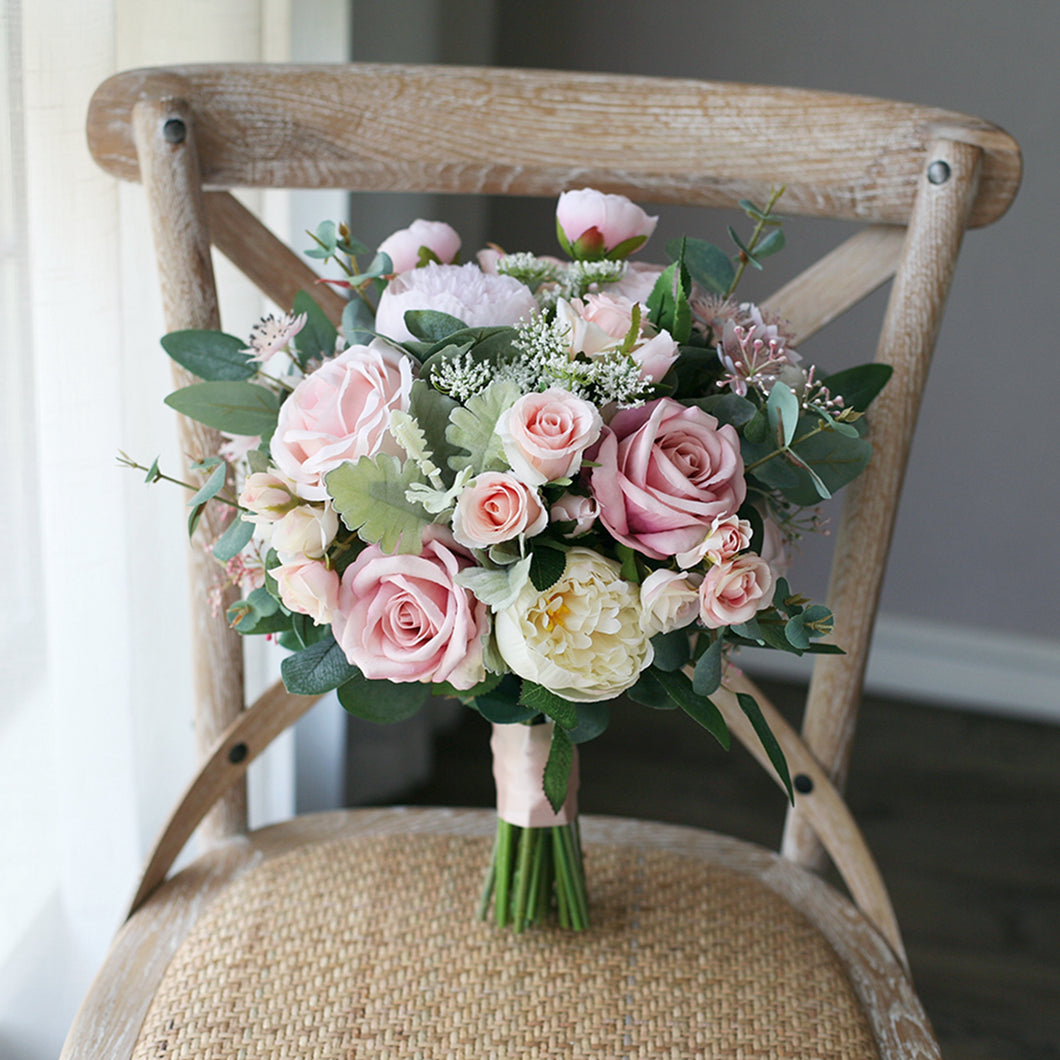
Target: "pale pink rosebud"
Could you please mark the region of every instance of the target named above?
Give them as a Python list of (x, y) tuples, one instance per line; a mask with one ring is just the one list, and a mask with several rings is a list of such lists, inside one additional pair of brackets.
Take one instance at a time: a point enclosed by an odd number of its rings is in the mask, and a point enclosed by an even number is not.
[(338, 574), (323, 563), (316, 560), (306, 560), (289, 564), (285, 564), (273, 569), (272, 574), (276, 581), (282, 602), (290, 611), (307, 615), (318, 625), (328, 625), (332, 620), (332, 616), (337, 606), (340, 581)]
[(536, 491), (513, 475), (499, 472), (487, 472), (479, 475), (460, 494), (453, 517), (452, 532), (456, 541), (466, 547), (482, 549), (523, 535), (527, 537), (540, 533), (548, 523), (548, 516)]
[(551, 505), (549, 514), (551, 522), (574, 522), (574, 528), (567, 536), (576, 537), (588, 532), (594, 524), (598, 515), (598, 506), (593, 498), (568, 492), (564, 494)]
[(557, 233), (566, 253), (575, 258), (593, 260), (608, 256), (623, 258), (643, 244), (654, 231), (658, 218), (648, 216), (645, 211), (622, 195), (607, 194), (587, 188), (560, 194), (556, 209)]
[(271, 545), (283, 559), (293, 561), (300, 558), (321, 559), (338, 532), (338, 517), (330, 504), (326, 506), (301, 505), (287, 513), (272, 527)]
[(291, 485), (280, 476), (271, 472), (257, 472), (248, 476), (238, 500), (240, 505), (248, 511), (243, 514), (243, 520), (260, 525), (276, 522), (301, 503), (300, 498), (294, 495)]
[(706, 559), (712, 564), (718, 564), (736, 555), (749, 547), (752, 536), (751, 523), (734, 515), (715, 518), (704, 539), (692, 549), (679, 554), (675, 557), (681, 567), (687, 569), (695, 566)]
[(392, 272), (396, 274), (411, 270), (422, 264), (421, 249), (426, 249), (438, 263), (449, 264), (456, 258), (461, 246), (461, 239), (454, 229), (446, 223), (417, 219), (408, 227), (392, 234), (379, 245), (378, 252), (385, 253), (390, 257), (393, 267)]
[(640, 585), (641, 615), (641, 625), (649, 637), (682, 628), (691, 624), (699, 616), (699, 587), (701, 576), (659, 568), (648, 575)]

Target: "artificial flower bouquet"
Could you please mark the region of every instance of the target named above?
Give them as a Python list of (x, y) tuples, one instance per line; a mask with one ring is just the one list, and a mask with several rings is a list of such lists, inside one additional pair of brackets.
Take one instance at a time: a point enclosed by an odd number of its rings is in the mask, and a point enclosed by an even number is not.
[[(207, 504), (226, 504), (233, 517), (213, 548), (222, 578), (238, 584), (243, 598), (227, 614), (240, 633), (270, 635), (289, 651), (281, 670), (289, 691), (313, 695), (334, 690), (348, 712), (383, 723), (408, 718), (434, 693), (457, 697), (492, 723), (499, 820), (496, 846), (481, 909), (518, 931), (556, 907), (560, 924), (578, 929), (589, 921), (576, 809), (577, 745), (603, 732), (616, 696), (655, 708), (680, 708), (727, 746), (728, 728), (710, 697), (723, 683), (725, 659), (741, 645), (795, 652), (829, 651), (830, 612), (792, 593), (784, 577), (788, 551), (818, 503), (861, 472), (871, 454), (861, 415), (890, 372), (873, 364), (825, 376), (802, 364), (783, 321), (732, 295), (743, 272), (784, 244), (774, 204), (742, 204), (754, 227), (731, 257), (712, 244), (686, 237), (669, 245), (668, 266), (632, 265), (626, 258), (649, 238), (657, 220), (623, 197), (585, 189), (562, 194), (555, 214), (563, 259), (487, 248), (468, 264), (455, 264), (461, 240), (447, 224), (420, 221), (386, 239), (363, 272), (357, 261), (372, 253), (341, 226), (321, 224), (309, 255), (334, 263), (349, 300), (337, 329), (307, 293), (299, 294), (291, 314), (263, 320), (247, 342), (218, 332), (184, 331), (166, 335), (162, 345), (175, 360), (202, 379), (165, 399), (180, 412), (228, 435), (224, 451), (198, 460), (207, 481), (191, 498), (192, 527)], [(790, 795), (791, 785), (783, 755), (751, 696), (738, 696)]]

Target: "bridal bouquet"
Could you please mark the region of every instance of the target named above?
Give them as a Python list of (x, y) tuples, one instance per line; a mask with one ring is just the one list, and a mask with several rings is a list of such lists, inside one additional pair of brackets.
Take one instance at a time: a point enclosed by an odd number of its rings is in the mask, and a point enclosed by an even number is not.
[[(668, 266), (632, 265), (626, 259), (649, 238), (657, 220), (623, 197), (585, 189), (562, 194), (555, 213), (563, 259), (485, 249), (469, 264), (456, 264), (460, 237), (446, 224), (420, 221), (386, 239), (363, 271), (357, 260), (371, 254), (343, 225), (321, 224), (309, 255), (334, 263), (349, 299), (338, 328), (304, 292), (289, 315), (266, 317), (247, 341), (217, 332), (181, 331), (163, 338), (167, 353), (202, 380), (167, 397), (172, 408), (228, 435), (229, 443), (197, 464), (207, 479), (190, 500), (192, 527), (207, 504), (227, 504), (234, 516), (212, 551), (244, 596), (227, 614), (240, 633), (271, 635), (289, 650), (281, 671), (289, 691), (313, 695), (334, 690), (348, 712), (383, 723), (408, 718), (433, 694), (456, 696), (491, 722), (499, 817), (497, 843), (482, 908), (518, 931), (556, 905), (561, 924), (582, 929), (589, 920), (575, 805), (578, 745), (605, 730), (611, 701), (622, 695), (652, 708), (680, 708), (727, 746), (727, 726), (712, 701), (733, 648), (755, 645), (797, 653), (840, 650), (820, 642), (833, 626), (829, 610), (792, 593), (784, 577), (790, 544), (813, 519), (812, 508), (858, 474), (871, 455), (861, 415), (890, 371), (871, 364), (824, 377), (801, 361), (782, 319), (732, 296), (743, 271), (784, 244), (774, 204), (742, 204), (754, 228), (732, 255), (691, 237), (670, 243)], [(738, 697), (790, 794), (785, 759), (752, 697)]]

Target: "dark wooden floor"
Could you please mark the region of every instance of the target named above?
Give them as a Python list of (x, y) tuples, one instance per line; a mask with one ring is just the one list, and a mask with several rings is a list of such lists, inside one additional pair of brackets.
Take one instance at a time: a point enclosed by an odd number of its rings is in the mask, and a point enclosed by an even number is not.
[[(1060, 727), (872, 698), (863, 704), (848, 799), (881, 866), (902, 925), (916, 984), (948, 1060), (1060, 1060)], [(785, 806), (780, 792), (741, 748), (727, 755), (680, 712), (656, 712), (630, 705), (617, 710), (608, 733), (582, 748), (581, 810), (700, 825), (776, 847)], [(439, 738), (436, 778), (406, 801), (452, 805), (492, 805), (487, 725), (470, 711), (457, 728)], [(762, 683), (777, 705), (793, 716), (803, 691), (792, 686)]]

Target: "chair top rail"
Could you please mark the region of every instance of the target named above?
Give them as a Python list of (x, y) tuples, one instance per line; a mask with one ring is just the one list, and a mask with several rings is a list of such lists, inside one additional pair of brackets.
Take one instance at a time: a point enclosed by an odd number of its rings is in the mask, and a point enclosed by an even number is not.
[(665, 78), (489, 68), (368, 64), (324, 65), (212, 64), (133, 70), (113, 76), (97, 90), (89, 110), (88, 135), (92, 155), (105, 170), (124, 180), (140, 179), (130, 111), (140, 100), (185, 99), (194, 116), (204, 184), (210, 187), (289, 187), (545, 196), (586, 185), (649, 202), (731, 207), (743, 198), (765, 200), (771, 188), (784, 185), (784, 212), (887, 224), (906, 223), (930, 143), (940, 138), (972, 143), (985, 151), (983, 175), (970, 224), (985, 225), (1003, 215), (1019, 187), (1021, 164), (1018, 146), (1003, 130), (982, 120), (939, 109), (834, 93)]

